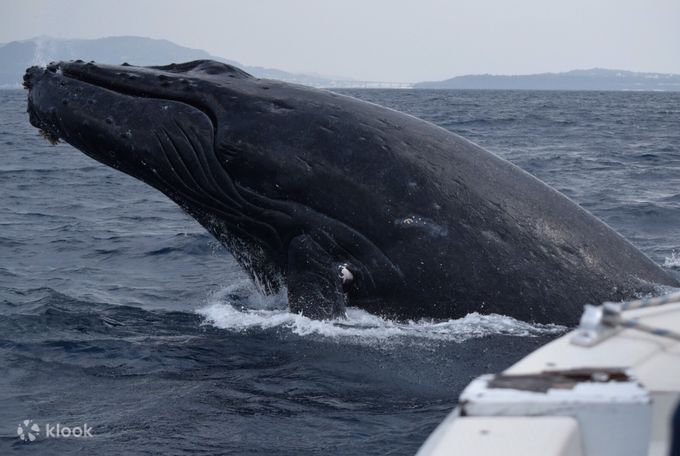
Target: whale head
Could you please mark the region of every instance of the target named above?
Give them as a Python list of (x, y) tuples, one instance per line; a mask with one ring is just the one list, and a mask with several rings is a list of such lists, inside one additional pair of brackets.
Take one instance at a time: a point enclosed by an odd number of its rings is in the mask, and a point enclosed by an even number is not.
[[(318, 124), (320, 110), (330, 108), (320, 105), (310, 88), (255, 78), (235, 67), (213, 61), (202, 60), (179, 64), (149, 67), (106, 65), (76, 61), (53, 63), (45, 67), (29, 67), (24, 77), (24, 86), (29, 90), (28, 111), (31, 123), (53, 142), (63, 140), (100, 162), (134, 177), (160, 190), (186, 211), (227, 247), (265, 293), (277, 292), (290, 279), (290, 269), (319, 261), (340, 278), (342, 293), (370, 296), (369, 289), (376, 284), (371, 271), (377, 262), (390, 263), (373, 244), (342, 221), (333, 218), (333, 207), (347, 205), (348, 193), (356, 194), (355, 190), (346, 188), (348, 170), (327, 160), (337, 160), (339, 156), (329, 157), (318, 138), (331, 128)], [(319, 317), (329, 317), (344, 313), (343, 299), (338, 299), (315, 313), (307, 309), (306, 313)], [(331, 190), (316, 193), (312, 190), (324, 187)], [(294, 239), (297, 250), (291, 254), (291, 243)], [(339, 96), (322, 92), (330, 100)], [(327, 208), (324, 214), (314, 208)]]

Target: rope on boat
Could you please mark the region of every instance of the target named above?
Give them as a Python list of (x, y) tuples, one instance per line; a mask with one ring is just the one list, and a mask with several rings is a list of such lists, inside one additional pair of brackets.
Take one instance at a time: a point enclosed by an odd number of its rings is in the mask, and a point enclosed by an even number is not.
[(631, 328), (654, 335), (669, 338), (680, 342), (680, 333), (665, 329), (651, 326), (645, 324), (633, 319), (622, 319), (619, 321), (619, 325), (626, 328)]
[(680, 333), (672, 330), (650, 326), (636, 319), (623, 318), (623, 311), (644, 308), (680, 303), (680, 292), (675, 292), (664, 296), (619, 302), (606, 302), (599, 306), (586, 305), (579, 326), (571, 340), (573, 344), (586, 347), (594, 346), (616, 333), (617, 329), (624, 328), (633, 329), (653, 335), (680, 341)]
[(622, 317), (621, 311), (659, 306), (670, 304), (680, 303), (680, 291), (663, 296), (616, 303), (610, 302), (605, 302), (602, 307), (603, 308), (602, 323), (614, 327), (618, 326), (621, 327), (634, 329), (654, 335), (680, 341), (680, 333), (667, 329), (651, 326), (634, 319), (626, 319)]
[(680, 291), (662, 296), (641, 299), (637, 300), (625, 301), (616, 303), (610, 302), (606, 302), (602, 305), (607, 306), (614, 305), (619, 307), (621, 311), (658, 306), (680, 302)]

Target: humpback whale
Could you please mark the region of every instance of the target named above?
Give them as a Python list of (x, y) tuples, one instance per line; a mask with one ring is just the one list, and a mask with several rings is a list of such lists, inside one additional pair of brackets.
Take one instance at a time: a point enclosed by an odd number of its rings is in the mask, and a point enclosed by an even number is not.
[(453, 318), (474, 312), (502, 314), (529, 321), (575, 324), (584, 304), (630, 298), (636, 294), (653, 291), (657, 285), (677, 286), (677, 281), (607, 225), (557, 191), (512, 164), (457, 135), (418, 118), (340, 94), (278, 81), (255, 78), (235, 67), (211, 60), (159, 66), (103, 65), (78, 61), (60, 62), (28, 69), (24, 78), (30, 122), (52, 141), (63, 140), (100, 162), (136, 178), (164, 193), (224, 244), (264, 293), (274, 293), (286, 286), (290, 310), (319, 320), (342, 316), (348, 304), (394, 319)]

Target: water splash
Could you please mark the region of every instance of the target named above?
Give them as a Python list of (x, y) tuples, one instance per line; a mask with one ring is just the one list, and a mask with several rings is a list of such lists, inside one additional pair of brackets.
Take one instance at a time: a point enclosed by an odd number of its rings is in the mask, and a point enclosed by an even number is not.
[(678, 252), (674, 250), (671, 254), (670, 257), (665, 257), (664, 262), (664, 266), (670, 268), (680, 268), (680, 252)]
[(40, 36), (42, 37), (37, 37), (34, 41), (35, 45), (34, 54), (32, 58), (31, 65), (40, 66), (45, 66), (53, 59), (52, 57), (54, 54), (54, 46), (48, 38)]
[(263, 297), (254, 292), (243, 296), (247, 288), (240, 283), (225, 288), (211, 296), (205, 306), (197, 309), (197, 313), (205, 318), (205, 322), (218, 328), (238, 332), (244, 332), (255, 329), (263, 330), (275, 328), (301, 336), (319, 336), (332, 339), (371, 343), (377, 341), (412, 339), (419, 339), (460, 342), (473, 338), (478, 338), (493, 335), (503, 335), (529, 337), (560, 334), (566, 331), (567, 327), (551, 324), (532, 324), (506, 316), (494, 314), (484, 315), (474, 312), (462, 318), (440, 321), (426, 320), (399, 322), (377, 316), (360, 309), (351, 307), (347, 309), (347, 317), (326, 321), (313, 320), (298, 314), (288, 312), (284, 292), (272, 297)]

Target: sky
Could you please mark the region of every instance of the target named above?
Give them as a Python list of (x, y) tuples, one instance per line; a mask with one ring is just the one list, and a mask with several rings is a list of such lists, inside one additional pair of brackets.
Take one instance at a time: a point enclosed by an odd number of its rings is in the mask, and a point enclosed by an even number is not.
[(525, 74), (597, 67), (649, 72), (680, 73), (680, 0), (381, 0), (0, 0), (0, 43), (43, 35), (61, 38), (93, 38), (122, 35), (132, 35), (169, 40), (181, 45), (205, 50), (214, 55), (252, 65), (372, 81), (410, 82), (442, 79), (465, 74)]

